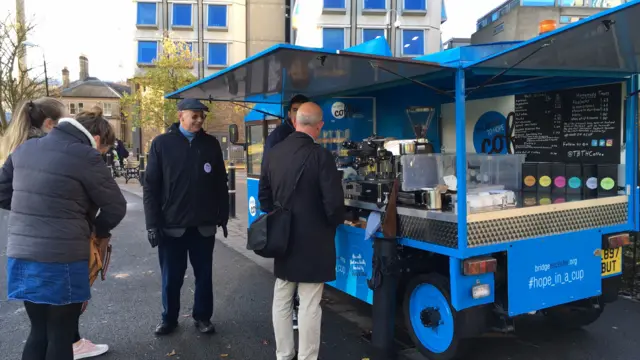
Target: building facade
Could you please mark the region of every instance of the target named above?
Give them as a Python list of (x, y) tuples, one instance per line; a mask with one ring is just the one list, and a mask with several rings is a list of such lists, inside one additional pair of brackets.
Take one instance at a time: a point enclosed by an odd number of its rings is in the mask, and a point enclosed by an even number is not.
[[(444, 5), (444, 0), (318, 0), (323, 2), (320, 16), (316, 16), (321, 39), (321, 46), (326, 49), (337, 50), (347, 48), (378, 37), (384, 37), (388, 39), (394, 56), (405, 57), (414, 57), (442, 50), (441, 25), (446, 19), (446, 11)], [(299, 7), (303, 6), (307, 0), (299, 0), (293, 7), (293, 16), (300, 11)], [(289, 37), (296, 44), (296, 30), (292, 27)]]
[(62, 76), (63, 82), (60, 88), (60, 100), (66, 107), (69, 114), (74, 116), (84, 110), (88, 110), (95, 106), (99, 106), (102, 109), (104, 118), (108, 120), (116, 132), (116, 136), (129, 146), (132, 146), (132, 140), (131, 126), (127, 122), (121, 111), (120, 105), (120, 101), (123, 96), (130, 93), (130, 87), (126, 85), (101, 80), (95, 77), (89, 76), (89, 62), (86, 56), (79, 56), (80, 70), (78, 80), (71, 82), (69, 72), (66, 67), (62, 71)]
[(471, 39), (469, 38), (452, 38), (443, 43), (443, 50), (447, 50), (465, 46), (467, 46), (471, 44)]
[(544, 20), (553, 20), (560, 27), (580, 20), (593, 15), (605, 9), (618, 6), (630, 0), (508, 0), (478, 20), (476, 32), (471, 37), (471, 44), (479, 44), (518, 40), (526, 40), (539, 35), (539, 23)]
[(247, 30), (246, 21), (246, 0), (138, 0), (136, 4), (136, 33), (135, 37), (137, 73), (143, 71), (144, 67), (150, 66), (162, 51), (161, 42), (164, 35), (168, 34), (172, 39), (185, 42), (189, 45), (194, 56), (201, 60), (194, 64), (193, 73), (199, 78), (205, 77), (218, 71), (247, 57), (246, 34)]

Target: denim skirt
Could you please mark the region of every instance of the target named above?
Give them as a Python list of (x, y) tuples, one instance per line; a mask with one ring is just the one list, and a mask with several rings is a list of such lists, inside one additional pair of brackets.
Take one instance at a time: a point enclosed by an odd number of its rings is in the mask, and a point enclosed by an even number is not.
[(12, 258), (8, 258), (7, 267), (8, 300), (14, 300), (27, 301), (38, 304), (63, 305), (83, 302), (89, 300), (91, 296), (90, 291), (88, 261), (80, 261), (69, 263), (45, 263)]

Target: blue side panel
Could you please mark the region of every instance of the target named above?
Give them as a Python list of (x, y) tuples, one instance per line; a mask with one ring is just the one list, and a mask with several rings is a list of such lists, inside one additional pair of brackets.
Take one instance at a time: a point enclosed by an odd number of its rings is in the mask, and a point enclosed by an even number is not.
[(258, 199), (258, 188), (259, 180), (252, 178), (247, 178), (247, 197), (246, 201), (248, 201), (248, 226), (261, 214), (260, 210), (260, 205)]
[(346, 138), (345, 130), (349, 130), (349, 140), (357, 141), (361, 141), (368, 137), (373, 133), (374, 125), (374, 98), (342, 98), (336, 97), (317, 102), (322, 107), (324, 124), (319, 140), (323, 145), (331, 150), (337, 150), (341, 139)]
[[(490, 273), (470, 276), (465, 276), (463, 273), (462, 261), (459, 259), (451, 257), (450, 260), (450, 274), (451, 298), (452, 304), (457, 311), (494, 302), (494, 274)], [(490, 287), (490, 296), (479, 299), (473, 299), (472, 294), (472, 289), (474, 285), (488, 284)]]
[(601, 263), (601, 258), (597, 250), (601, 248), (601, 237), (602, 233), (599, 229), (546, 237), (512, 243), (507, 250), (508, 258), (508, 305), (509, 315), (514, 316), (578, 300), (600, 295), (602, 290)]
[(373, 304), (373, 291), (368, 288), (367, 279), (371, 278), (372, 273), (373, 245), (372, 241), (364, 239), (365, 235), (364, 229), (357, 228), (340, 225), (337, 231), (335, 240), (336, 248), (336, 280), (326, 284), (370, 304)]

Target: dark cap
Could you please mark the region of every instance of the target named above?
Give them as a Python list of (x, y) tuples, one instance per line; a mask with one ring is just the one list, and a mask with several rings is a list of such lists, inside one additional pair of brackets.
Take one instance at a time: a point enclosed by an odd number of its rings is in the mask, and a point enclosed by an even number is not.
[(305, 103), (310, 101), (309, 98), (301, 94), (298, 94), (291, 98), (289, 105), (289, 109), (290, 108), (294, 105), (292, 104), (300, 104)]
[(194, 111), (209, 111), (208, 107), (201, 103), (200, 101), (196, 99), (187, 98), (182, 100), (178, 103), (178, 110), (181, 111), (189, 110)]

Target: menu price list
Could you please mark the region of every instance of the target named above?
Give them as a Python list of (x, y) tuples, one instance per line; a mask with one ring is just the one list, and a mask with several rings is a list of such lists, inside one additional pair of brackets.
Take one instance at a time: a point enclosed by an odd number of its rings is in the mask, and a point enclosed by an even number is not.
[(519, 95), (515, 97), (514, 145), (516, 153), (528, 155), (527, 161), (561, 161), (569, 163), (620, 163), (621, 102), (622, 90), (619, 84), (601, 86), (573, 89), (555, 92)]

